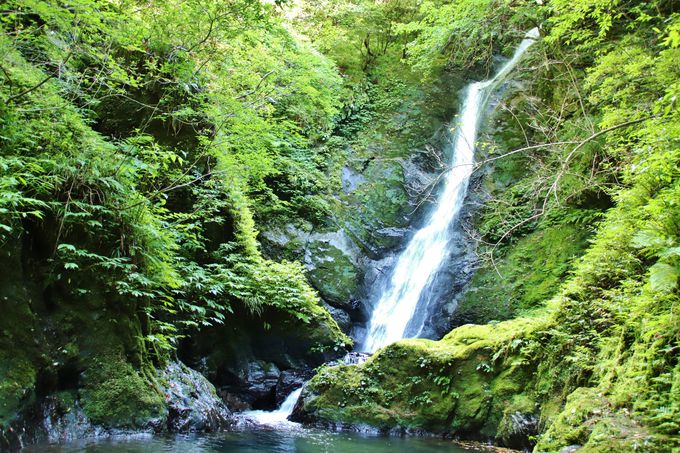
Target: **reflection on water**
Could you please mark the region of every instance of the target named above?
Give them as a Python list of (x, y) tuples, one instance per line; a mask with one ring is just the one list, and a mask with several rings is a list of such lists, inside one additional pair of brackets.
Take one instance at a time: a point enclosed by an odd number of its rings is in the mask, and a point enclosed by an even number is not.
[(329, 452), (352, 453), (397, 453), (401, 452), (428, 453), (432, 452), (467, 453), (481, 450), (463, 448), (450, 441), (432, 438), (396, 437), (382, 437), (362, 435), (354, 433), (332, 432), (302, 428), (285, 431), (253, 428), (247, 430), (227, 432), (215, 434), (196, 434), (161, 437), (151, 436), (131, 436), (102, 440), (85, 440), (65, 445), (43, 445), (25, 449), (29, 452), (68, 453), (74, 452), (119, 453), (155, 453), (166, 452), (189, 453), (219, 453), (234, 452), (257, 453), (316, 453)]

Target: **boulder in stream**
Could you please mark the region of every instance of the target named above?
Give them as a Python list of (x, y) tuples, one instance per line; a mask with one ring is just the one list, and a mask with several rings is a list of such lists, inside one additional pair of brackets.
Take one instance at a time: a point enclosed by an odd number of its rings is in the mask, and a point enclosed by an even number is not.
[(168, 407), (167, 430), (171, 432), (180, 432), (195, 431), (210, 432), (218, 430), (231, 425), (231, 412), (217, 395), (215, 388), (205, 377), (198, 372), (189, 368), (180, 362), (171, 362), (161, 373), (162, 380), (165, 384), (164, 393)]

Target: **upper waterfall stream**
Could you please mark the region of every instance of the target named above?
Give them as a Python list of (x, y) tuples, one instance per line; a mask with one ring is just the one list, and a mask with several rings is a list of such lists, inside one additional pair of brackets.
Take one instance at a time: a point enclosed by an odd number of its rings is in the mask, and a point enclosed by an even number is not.
[(539, 35), (539, 30), (535, 28), (527, 33), (510, 60), (489, 80), (472, 83), (467, 86), (456, 131), (451, 140), (452, 163), (445, 177), (444, 186), (436, 202), (436, 206), (423, 227), (417, 231), (397, 260), (385, 289), (373, 310), (367, 334), (363, 344), (363, 351), (372, 352), (386, 345), (408, 336), (417, 337), (422, 330), (425, 317), (421, 316), (418, 325), (411, 325), (417, 310), (428, 295), (428, 290), (448, 255), (451, 227), (461, 211), (474, 165), (474, 153), (479, 125), (490, 95), (495, 87), (504, 79)]

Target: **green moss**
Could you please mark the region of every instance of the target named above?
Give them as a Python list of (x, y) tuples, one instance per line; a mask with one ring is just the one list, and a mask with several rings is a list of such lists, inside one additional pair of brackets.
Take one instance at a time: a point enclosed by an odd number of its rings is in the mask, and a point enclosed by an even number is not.
[(586, 248), (589, 232), (579, 225), (561, 224), (536, 231), (514, 243), (501, 258), (496, 258), (495, 266), (487, 266), (479, 270), (474, 276), (453, 317), (455, 324), (478, 323), (509, 319), (526, 311), (540, 306), (559, 290), (561, 282), (572, 268), (575, 258), (581, 255)]
[(593, 415), (601, 416), (603, 409), (609, 405), (598, 390), (593, 388), (579, 388), (568, 396), (566, 405), (559, 415), (552, 423), (550, 427), (541, 437), (536, 447), (537, 451), (556, 451), (563, 447), (571, 445), (584, 445), (587, 441), (594, 426)]
[(86, 372), (85, 386), (80, 394), (82, 406), (87, 416), (95, 423), (107, 426), (141, 426), (150, 421), (165, 417), (166, 411), (164, 400), (157, 386), (141, 373), (133, 368), (121, 355), (113, 352), (94, 358)]
[(13, 419), (25, 400), (30, 397), (35, 383), (37, 372), (33, 364), (21, 356), (21, 353), (11, 356), (3, 352), (0, 356), (0, 426), (5, 425)]
[(334, 305), (343, 306), (350, 303), (350, 298), (358, 292), (361, 280), (359, 271), (347, 255), (333, 245), (325, 241), (313, 241), (307, 246), (311, 257), (313, 267), (307, 274), (311, 282), (325, 300)]
[(525, 318), (487, 326), (464, 326), (453, 331), (441, 341), (419, 340), (404, 340), (384, 348), (361, 366), (341, 366), (323, 369), (309, 384), (305, 400), (305, 411), (323, 420), (359, 424), (366, 423), (380, 427), (393, 427), (422, 428), (433, 431), (462, 433), (485, 430), (494, 435), (501, 418), (494, 416), (498, 407), (514, 392), (518, 392), (527, 386), (526, 363), (519, 348), (512, 349), (513, 339), (529, 334), (544, 324), (541, 318)]
[(535, 451), (557, 451), (569, 445), (582, 445), (585, 452), (636, 451), (656, 452), (667, 451), (668, 440), (652, 435), (648, 428), (632, 417), (629, 411), (619, 410), (596, 388), (578, 388), (568, 396), (566, 404), (560, 414), (553, 422), (545, 433), (541, 435)]
[(653, 436), (647, 428), (624, 413), (620, 413), (611, 415), (600, 420), (594, 425), (586, 443), (583, 447), (582, 451), (586, 452), (601, 452), (603, 453), (615, 451), (641, 451), (653, 453), (658, 453), (667, 452), (670, 439), (661, 439), (657, 436)]

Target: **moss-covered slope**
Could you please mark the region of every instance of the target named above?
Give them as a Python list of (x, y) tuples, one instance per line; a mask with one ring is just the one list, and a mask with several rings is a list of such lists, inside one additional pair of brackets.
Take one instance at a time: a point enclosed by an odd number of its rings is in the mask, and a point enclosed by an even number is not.
[[(680, 338), (680, 324), (674, 309), (680, 300), (676, 290), (658, 289), (651, 264), (643, 264), (635, 237), (651, 226), (663, 224), (669, 212), (653, 209), (660, 203), (667, 205), (679, 195), (677, 169), (658, 170), (653, 179), (668, 177), (670, 182), (651, 195), (642, 185), (622, 193), (620, 205), (609, 213), (593, 244), (557, 297), (533, 317), (479, 326), (468, 325), (457, 328), (441, 341), (408, 340), (386, 347), (363, 365), (325, 368), (309, 383), (297, 415), (302, 420), (352, 424), (367, 424), (381, 428), (420, 428), (436, 432), (495, 439), (499, 442), (515, 446), (530, 442), (541, 431), (535, 451), (557, 451), (569, 445), (583, 445), (586, 451), (611, 451), (613, 445), (622, 450), (666, 451), (679, 445), (680, 402), (677, 390), (680, 377), (677, 350)], [(614, 277), (609, 269), (614, 262), (618, 271)], [(535, 423), (521, 423), (536, 417)]]

